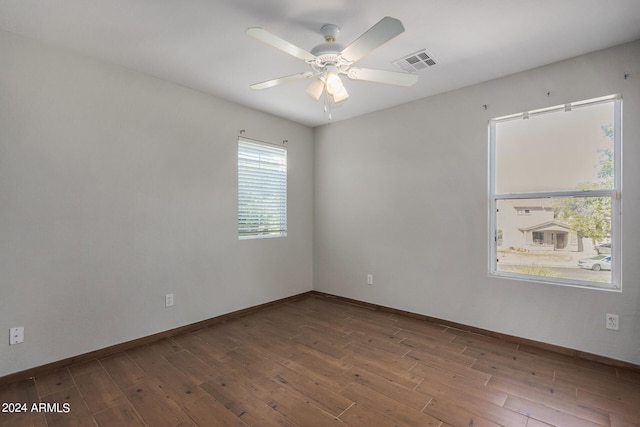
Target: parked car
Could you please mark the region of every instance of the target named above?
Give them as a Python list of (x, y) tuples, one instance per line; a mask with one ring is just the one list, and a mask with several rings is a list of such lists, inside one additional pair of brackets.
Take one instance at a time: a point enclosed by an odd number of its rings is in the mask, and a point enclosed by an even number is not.
[(604, 243), (606, 244), (597, 245), (595, 248), (596, 252), (599, 254), (611, 254), (611, 244), (609, 243)]
[(580, 268), (589, 269), (596, 271), (605, 270), (611, 270), (611, 255), (598, 255), (593, 257), (589, 258), (582, 259), (578, 261), (578, 265)]

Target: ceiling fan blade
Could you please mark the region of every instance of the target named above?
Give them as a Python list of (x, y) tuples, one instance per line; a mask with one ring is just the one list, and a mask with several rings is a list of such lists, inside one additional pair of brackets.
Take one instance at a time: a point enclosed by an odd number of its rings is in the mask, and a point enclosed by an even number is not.
[(266, 44), (304, 61), (313, 61), (317, 58), (312, 54), (298, 47), (259, 27), (254, 27), (246, 29), (246, 34), (251, 37)]
[(304, 73), (295, 74), (274, 79), (250, 85), (250, 88), (256, 90), (266, 89), (286, 83), (294, 81), (306, 79), (314, 77), (318, 75), (311, 72), (306, 72)]
[(363, 34), (348, 46), (342, 50), (341, 55), (346, 59), (353, 62), (357, 61), (377, 48), (404, 32), (404, 27), (400, 20), (387, 16), (382, 19)]
[(419, 78), (419, 76), (415, 74), (382, 70), (376, 69), (351, 67), (346, 73), (349, 78), (355, 80), (360, 80), (402, 86), (411, 86), (417, 82)]

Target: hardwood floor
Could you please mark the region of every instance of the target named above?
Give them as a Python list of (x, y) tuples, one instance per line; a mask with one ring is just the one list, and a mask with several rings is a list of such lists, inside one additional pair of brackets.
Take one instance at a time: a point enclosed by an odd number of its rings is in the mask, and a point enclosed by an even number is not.
[[(77, 364), (40, 377), (11, 384), (0, 389), (0, 402), (26, 403), (27, 413), (0, 413), (0, 426), (260, 426), (510, 426), (640, 426), (640, 373), (515, 344), (418, 320), (311, 295), (220, 324), (96, 360)], [(33, 402), (56, 404), (40, 412), (31, 411)]]

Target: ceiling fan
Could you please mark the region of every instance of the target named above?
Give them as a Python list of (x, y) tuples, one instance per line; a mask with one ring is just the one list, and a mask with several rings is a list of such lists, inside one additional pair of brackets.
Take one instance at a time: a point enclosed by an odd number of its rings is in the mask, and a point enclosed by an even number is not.
[(353, 67), (353, 64), (371, 52), (404, 32), (404, 28), (400, 20), (390, 17), (386, 16), (346, 47), (336, 42), (339, 27), (333, 24), (324, 25), (321, 29), (325, 42), (308, 51), (300, 48), (259, 27), (247, 28), (246, 35), (302, 60), (310, 66), (312, 70), (249, 85), (253, 89), (260, 90), (303, 79), (314, 79), (307, 89), (307, 93), (318, 101), (324, 92), (336, 103), (346, 100), (349, 96), (339, 75), (345, 75), (350, 79), (404, 86), (411, 86), (417, 82), (418, 76), (413, 74), (375, 69)]

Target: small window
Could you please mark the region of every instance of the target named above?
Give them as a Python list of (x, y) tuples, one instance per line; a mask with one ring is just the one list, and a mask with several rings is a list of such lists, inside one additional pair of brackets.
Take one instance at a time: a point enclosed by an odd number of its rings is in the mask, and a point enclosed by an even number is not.
[[(620, 173), (621, 157), (621, 96), (610, 96), (492, 119), (490, 123), (490, 273), (497, 276), (574, 286), (620, 290), (621, 285), (620, 219), (621, 199)], [(602, 252), (608, 256), (596, 259)]]
[(239, 138), (238, 143), (238, 233), (239, 239), (286, 236), (287, 232), (287, 153), (286, 148), (265, 143)]

